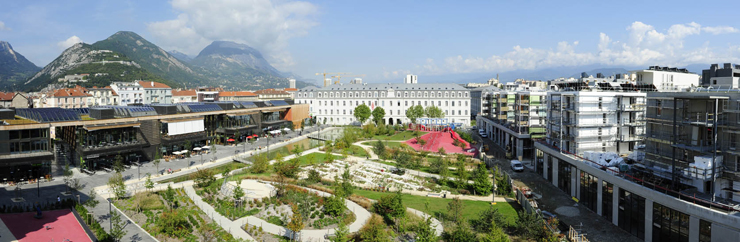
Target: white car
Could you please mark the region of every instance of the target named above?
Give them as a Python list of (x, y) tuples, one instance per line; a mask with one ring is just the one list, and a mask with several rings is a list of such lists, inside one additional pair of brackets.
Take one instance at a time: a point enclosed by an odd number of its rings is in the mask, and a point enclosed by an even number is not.
[(516, 160), (511, 160), (511, 165), (510, 165), (513, 171), (523, 172), (524, 171), (524, 167), (520, 161)]
[(480, 136), (483, 138), (487, 138), (487, 134), (485, 133), (480, 133)]

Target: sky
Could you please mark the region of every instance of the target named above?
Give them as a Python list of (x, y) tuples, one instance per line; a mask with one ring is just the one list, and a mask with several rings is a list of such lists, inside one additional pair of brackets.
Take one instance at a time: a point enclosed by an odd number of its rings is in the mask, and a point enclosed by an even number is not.
[(346, 72), (365, 75), (367, 81), (401, 80), (407, 73), (427, 76), (476, 73), (489, 73), (589, 65), (610, 66), (682, 66), (693, 64), (740, 62), (740, 25), (733, 18), (740, 2), (732, 1), (711, 6), (699, 1), (615, 1), (607, 3), (602, 1), (331, 1), (233, 0), (109, 1), (105, 0), (31, 1), (0, 1), (0, 40), (10, 42), (14, 49), (39, 66), (47, 65), (65, 49), (77, 42), (94, 43), (122, 30), (133, 31), (166, 50), (175, 50), (194, 56), (212, 41), (227, 40), (249, 45), (261, 51), (271, 64), (281, 71), (291, 72), (305, 78), (319, 79), (317, 72)]

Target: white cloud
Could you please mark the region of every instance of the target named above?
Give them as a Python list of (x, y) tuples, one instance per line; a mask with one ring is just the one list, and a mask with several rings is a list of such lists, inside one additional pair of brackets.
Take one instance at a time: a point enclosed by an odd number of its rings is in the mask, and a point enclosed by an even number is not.
[(79, 37), (75, 36), (71, 36), (71, 37), (63, 41), (58, 42), (57, 45), (60, 49), (64, 50), (72, 46), (77, 43), (83, 42)]
[(243, 0), (174, 0), (170, 3), (174, 9), (182, 13), (175, 19), (150, 23), (147, 28), (165, 49), (174, 49), (194, 56), (207, 45), (216, 40), (223, 40), (246, 44), (259, 50), (265, 55), (272, 64), (279, 68), (293, 65), (293, 60), (287, 48), (290, 39), (307, 34), (308, 30), (318, 24), (313, 17), (319, 12), (312, 3), (296, 1)]
[(739, 31), (737, 28), (736, 28), (728, 26), (719, 26), (715, 27), (704, 27), (703, 26), (702, 31), (713, 34), (718, 35), (716, 34), (735, 33)]
[(465, 73), (525, 69), (533, 69), (596, 64), (634, 66), (657, 65), (667, 65), (676, 66), (697, 63), (726, 62), (730, 61), (735, 62), (739, 60), (740, 48), (736, 46), (731, 46), (726, 49), (715, 49), (710, 47), (708, 42), (696, 49), (688, 49), (684, 47), (684, 40), (689, 36), (701, 35), (702, 32), (713, 34), (732, 33), (739, 31), (733, 27), (724, 26), (714, 27), (702, 27), (699, 23), (677, 24), (673, 25), (664, 31), (659, 31), (650, 25), (637, 21), (626, 28), (628, 34), (625, 40), (614, 40), (605, 33), (600, 33), (596, 52), (580, 52), (576, 50), (580, 42), (560, 42), (552, 49), (537, 49), (518, 46), (513, 46), (512, 51), (499, 55), (493, 55), (489, 57), (474, 57), (452, 56), (445, 58), (443, 64), (438, 66), (430, 58), (423, 64), (415, 66), (414, 73), (430, 74)]
[(7, 27), (3, 21), (0, 21), (0, 31), (8, 30), (8, 31), (12, 29), (8, 27)]

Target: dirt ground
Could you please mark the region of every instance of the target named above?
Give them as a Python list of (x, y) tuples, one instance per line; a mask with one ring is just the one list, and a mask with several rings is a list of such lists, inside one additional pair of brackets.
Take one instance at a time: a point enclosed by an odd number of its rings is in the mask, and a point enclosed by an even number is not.
[[(558, 188), (550, 183), (544, 178), (538, 174), (525, 162), (525, 170), (522, 172), (513, 172), (510, 167), (509, 161), (505, 158), (504, 151), (487, 139), (483, 140), (490, 148), (487, 154), (496, 156), (496, 163), (510, 174), (516, 186), (527, 186), (536, 194), (542, 195), (540, 199), (536, 199), (539, 205), (540, 209), (551, 212), (556, 215), (560, 221), (560, 229), (562, 233), (567, 234), (569, 225), (585, 234), (585, 237), (590, 241), (622, 242), (623, 241), (643, 241), (638, 238), (628, 233), (596, 213), (577, 203)], [(480, 141), (480, 137), (475, 137)]]

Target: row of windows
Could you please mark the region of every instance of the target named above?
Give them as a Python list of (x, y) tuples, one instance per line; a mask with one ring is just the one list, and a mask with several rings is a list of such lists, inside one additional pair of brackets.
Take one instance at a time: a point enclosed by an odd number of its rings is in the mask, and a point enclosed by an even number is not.
[[(434, 101), (423, 101), (423, 105), (421, 101), (404, 101), (404, 106), (410, 106), (421, 105), (426, 106), (430, 105), (435, 106), (456, 106), (456, 101), (445, 101), (443, 105), (443, 101), (437, 101), (436, 105)], [(371, 105), (370, 104), (378, 105), (378, 101), (360, 101), (356, 100), (353, 105), (353, 101), (336, 101), (336, 105), (347, 106), (358, 106), (361, 104)], [(318, 100), (318, 105), (331, 106), (335, 106), (335, 101), (322, 101)], [(468, 107), (468, 101), (457, 101), (457, 106), (464, 107)], [(303, 100), (298, 100), (297, 103), (306, 103), (313, 104), (313, 101)], [(381, 99), (380, 104), (382, 106), (386, 106), (386, 101)], [(394, 101), (388, 101), (389, 106), (394, 106)], [(401, 106), (401, 101), (396, 101), (396, 106)]]
[[(413, 98), (443, 98), (468, 98), (468, 92), (436, 92), (436, 96), (434, 92), (420, 92), (422, 91), (414, 92), (407, 92), (409, 91), (401, 92), (400, 91), (395, 94), (396, 97)], [(380, 92), (377, 91), (373, 92), (368, 91), (369, 92), (318, 92), (318, 98), (363, 98), (368, 97), (379, 98), (377, 97), (386, 98), (386, 91)], [(309, 93), (298, 93), (298, 98), (313, 98), (313, 92)]]
[[(321, 114), (330, 114), (328, 115), (336, 114), (340, 114), (340, 109), (336, 109), (336, 113), (334, 109), (318, 109), (318, 113)], [(341, 115), (347, 115), (347, 114), (351, 115), (353, 114), (353, 110), (345, 110), (347, 109), (341, 110)], [(468, 110), (457, 110), (457, 115), (468, 115)], [(396, 110), (396, 114), (395, 115), (405, 115), (405, 114), (403, 110)], [(389, 115), (394, 115), (394, 111), (395, 110), (389, 110)], [(449, 115), (449, 110), (445, 110), (445, 115)], [(452, 115), (455, 115), (454, 110), (452, 110)]]

